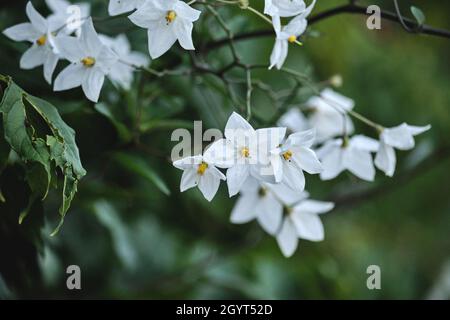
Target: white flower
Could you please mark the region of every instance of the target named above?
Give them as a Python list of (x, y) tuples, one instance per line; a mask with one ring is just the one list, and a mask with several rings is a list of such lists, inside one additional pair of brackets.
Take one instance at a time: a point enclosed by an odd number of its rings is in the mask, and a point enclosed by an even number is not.
[(278, 122), (277, 121), (277, 125), (281, 127), (285, 127), (291, 132), (295, 132), (304, 131), (310, 129), (310, 126), (308, 120), (298, 108), (291, 108), (291, 109), (281, 116)]
[(197, 186), (208, 201), (211, 201), (217, 192), (220, 184), (220, 180), (226, 180), (225, 176), (212, 164), (208, 162), (202, 155), (196, 155), (198, 156), (189, 157), (175, 161), (173, 164), (175, 167), (184, 171), (181, 180), (180, 187), (180, 191), (183, 192), (193, 187)]
[(281, 184), (277, 185), (262, 183), (251, 177), (246, 180), (240, 194), (240, 196), (235, 205), (232, 211), (230, 219), (232, 223), (241, 224), (249, 222), (256, 219), (264, 230), (271, 235), (276, 235), (280, 228), (283, 215), (283, 207), (292, 205), (308, 197), (307, 192), (297, 193)]
[(306, 10), (306, 3), (302, 0), (265, 0), (264, 13), (271, 16), (289, 17), (296, 16), (302, 13)]
[(288, 53), (288, 49), (289, 43), (292, 43), (296, 41), (298, 36), (299, 36), (305, 32), (307, 25), (306, 17), (309, 15), (315, 4), (315, 0), (307, 9), (297, 16), (290, 21), (285, 27), (281, 27), (280, 15), (275, 15), (272, 17), (272, 21), (276, 35), (275, 44), (271, 54), (270, 60), (270, 64), (269, 69), (273, 68), (275, 65), (277, 69), (281, 69), (287, 57)]
[(145, 3), (146, 0), (110, 0), (108, 8), (109, 15), (113, 16), (122, 14), (128, 12), (130, 12), (138, 8)]
[(72, 4), (68, 1), (64, 0), (46, 0), (47, 5), (53, 13), (48, 17), (49, 24), (52, 31), (57, 31), (57, 30), (66, 34), (70, 34), (75, 31), (79, 32), (81, 26), (90, 14), (90, 3), (80, 3)]
[(230, 197), (235, 195), (240, 191), (243, 184), (250, 175), (262, 181), (275, 183), (273, 169), (270, 162), (270, 151), (280, 144), (285, 134), (286, 128), (268, 128), (256, 130), (244, 119), (236, 113), (233, 113), (228, 120), (225, 129), (225, 139), (219, 140), (212, 144), (205, 154), (216, 166), (223, 168), (229, 168), (227, 171), (227, 182)]
[(282, 182), (297, 192), (302, 192), (305, 187), (305, 179), (303, 170), (311, 174), (316, 174), (322, 172), (322, 166), (311, 147), (314, 141), (314, 130), (300, 132), (291, 134), (283, 144), (271, 151), (271, 162), (274, 169), (275, 180), (278, 184)]
[(167, 52), (177, 40), (184, 49), (189, 50), (195, 50), (192, 39), (193, 22), (197, 21), (201, 13), (201, 11), (192, 8), (185, 2), (178, 0), (155, 0), (147, 2), (136, 10), (129, 18), (133, 23), (141, 27), (148, 29), (148, 43), (150, 55), (154, 60)]
[(375, 176), (375, 170), (371, 153), (372, 152), (377, 152), (379, 145), (378, 141), (362, 135), (357, 135), (348, 140), (345, 144), (343, 139), (328, 140), (317, 152), (317, 154), (322, 162), (324, 170), (321, 172), (320, 176), (322, 180), (329, 180), (335, 178), (344, 170), (348, 170), (361, 179), (369, 181), (373, 181)]
[(331, 202), (326, 202), (305, 199), (292, 208), (288, 209), (280, 230), (276, 238), (279, 246), (284, 256), (289, 257), (293, 255), (298, 245), (298, 238), (305, 239), (311, 241), (322, 241), (324, 238), (324, 230), (323, 225), (318, 215), (329, 211), (334, 208), (334, 204)]
[(430, 129), (430, 125), (420, 127), (416, 126), (411, 126), (405, 123), (404, 123), (396, 127), (383, 129), (380, 136), (380, 143), (378, 151), (375, 158), (375, 163), (376, 167), (383, 171), (388, 176), (392, 177), (394, 173), (396, 164), (396, 157), (394, 148), (401, 150), (408, 150), (414, 148), (415, 145), (414, 136), (422, 133)]
[(316, 136), (317, 142), (322, 142), (330, 138), (344, 134), (344, 128), (347, 134), (351, 134), (354, 129), (352, 121), (346, 114), (347, 111), (353, 109), (354, 105), (354, 101), (328, 88), (322, 91), (320, 96), (316, 96), (312, 97), (306, 102), (306, 106), (310, 109), (311, 114), (308, 118), (311, 126), (316, 129)]
[(139, 52), (131, 51), (130, 43), (125, 35), (121, 34), (115, 38), (111, 38), (103, 35), (99, 35), (101, 41), (110, 48), (118, 55), (119, 60), (110, 71), (108, 75), (112, 82), (126, 90), (130, 90), (133, 79), (133, 74), (135, 70), (135, 67), (144, 67), (149, 65), (149, 58), (145, 55)]
[(20, 62), (20, 67), (23, 69), (31, 69), (43, 65), (44, 67), (44, 77), (48, 83), (52, 83), (52, 76), (59, 59), (53, 50), (50, 40), (53, 36), (49, 27), (49, 22), (36, 11), (31, 2), (28, 2), (26, 8), (27, 15), (31, 23), (22, 23), (6, 29), (2, 32), (9, 38), (16, 41), (28, 41), (32, 43), (32, 45), (22, 56)]
[(81, 35), (79, 38), (64, 36), (54, 39), (62, 57), (66, 58), (71, 64), (64, 69), (55, 79), (54, 90), (59, 91), (66, 90), (81, 86), (87, 98), (94, 102), (98, 101), (99, 95), (104, 82), (105, 75), (109, 73), (111, 67), (117, 62), (118, 58), (115, 53), (101, 42), (94, 28), (91, 17), (83, 25), (81, 29)]

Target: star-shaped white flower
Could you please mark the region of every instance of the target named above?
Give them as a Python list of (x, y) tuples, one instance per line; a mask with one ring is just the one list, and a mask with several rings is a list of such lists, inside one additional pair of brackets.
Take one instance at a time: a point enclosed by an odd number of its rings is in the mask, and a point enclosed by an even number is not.
[(282, 27), (280, 17), (279, 15), (275, 15), (272, 17), (272, 21), (276, 36), (275, 44), (271, 54), (270, 60), (270, 64), (269, 69), (273, 68), (275, 65), (277, 69), (281, 69), (287, 57), (288, 53), (288, 49), (289, 43), (294, 43), (300, 35), (304, 33), (307, 27), (307, 17), (311, 12), (315, 4), (315, 0), (306, 10), (305, 10), (297, 16), (290, 21), (286, 26)]
[(148, 56), (142, 53), (135, 51), (131, 51), (130, 43), (125, 35), (121, 34), (115, 38), (108, 37), (103, 35), (99, 35), (101, 41), (115, 52), (119, 59), (119, 60), (110, 71), (108, 75), (112, 82), (126, 90), (129, 90), (133, 81), (133, 74), (135, 70), (135, 67), (146, 67), (150, 62)]
[(31, 23), (22, 23), (6, 29), (3, 32), (6, 36), (15, 41), (28, 41), (32, 43), (32, 45), (22, 56), (20, 62), (20, 67), (23, 69), (31, 69), (43, 65), (44, 67), (44, 75), (45, 79), (48, 83), (52, 83), (52, 76), (58, 62), (59, 58), (51, 44), (52, 43), (51, 38), (54, 36), (49, 26), (49, 22), (41, 15), (36, 11), (31, 2), (28, 2), (26, 8), (26, 13)]
[(431, 125), (423, 126), (412, 126), (404, 123), (396, 127), (383, 129), (380, 135), (380, 143), (378, 151), (375, 158), (375, 163), (376, 167), (384, 172), (388, 176), (392, 177), (394, 173), (396, 165), (396, 156), (394, 148), (401, 150), (408, 150), (414, 148), (415, 145), (414, 136), (422, 133), (430, 129)]
[(64, 69), (55, 79), (54, 90), (59, 91), (66, 90), (81, 86), (87, 98), (94, 102), (98, 102), (100, 92), (104, 82), (105, 77), (110, 71), (110, 70), (118, 60), (117, 55), (110, 49), (100, 41), (99, 37), (94, 28), (91, 17), (81, 26), (81, 34), (79, 38), (74, 37), (62, 36), (56, 39), (55, 42), (62, 57), (68, 60), (71, 64)]
[(377, 151), (379, 147), (378, 141), (362, 135), (355, 135), (346, 142), (342, 139), (336, 139), (327, 141), (321, 148), (317, 150), (317, 154), (322, 162), (324, 170), (321, 172), (320, 176), (322, 180), (330, 180), (338, 176), (343, 170), (348, 170), (361, 179), (368, 181), (373, 181), (375, 176), (375, 170), (371, 153)]
[(177, 168), (183, 170), (180, 186), (180, 191), (183, 192), (193, 187), (198, 186), (204, 197), (209, 201), (211, 201), (217, 192), (220, 184), (220, 180), (226, 180), (226, 177), (211, 163), (207, 162), (208, 160), (204, 157), (200, 155), (189, 157), (174, 162), (173, 165)]
[(303, 13), (306, 9), (306, 3), (302, 0), (265, 0), (264, 13), (271, 16), (289, 17), (296, 16)]
[(276, 238), (279, 246), (282, 252), (285, 257), (291, 257), (294, 253), (298, 245), (298, 240), (299, 238), (311, 241), (322, 241), (324, 238), (324, 230), (323, 225), (319, 217), (319, 214), (326, 213), (334, 208), (334, 204), (331, 202), (327, 202), (305, 199), (293, 207), (288, 209), (280, 230)]
[(322, 172), (322, 166), (315, 153), (311, 148), (313, 144), (315, 136), (314, 129), (291, 134), (284, 143), (271, 151), (271, 162), (274, 169), (275, 179), (278, 184), (282, 182), (297, 192), (302, 192), (305, 187), (305, 179), (303, 170), (311, 174), (316, 174)]
[(192, 8), (185, 2), (178, 0), (154, 0), (146, 2), (135, 11), (129, 18), (133, 23), (143, 28), (148, 29), (148, 44), (150, 55), (154, 60), (167, 52), (177, 40), (184, 49), (189, 50), (195, 50), (192, 39), (193, 22), (198, 21), (201, 11)]
[(272, 184), (262, 183), (251, 176), (245, 183), (240, 193), (240, 195), (232, 211), (230, 219), (232, 223), (239, 224), (243, 224), (256, 219), (265, 232), (271, 235), (276, 235), (280, 229), (283, 216), (283, 210), (284, 206), (290, 206), (308, 197), (308, 193), (304, 192), (296, 192), (282, 184)]
[(246, 179), (251, 175), (259, 180), (271, 183), (275, 183), (273, 169), (270, 162), (270, 151), (280, 144), (284, 137), (286, 128), (268, 128), (255, 130), (249, 123), (235, 112), (229, 118), (225, 128), (225, 139), (219, 140), (212, 144), (205, 154), (216, 166), (223, 168), (229, 168), (227, 171), (227, 182), (230, 197), (236, 195), (240, 190)]
[(329, 88), (322, 90), (320, 96), (312, 96), (306, 103), (307, 108), (312, 112), (308, 118), (311, 127), (316, 129), (316, 139), (318, 143), (322, 142), (332, 137), (343, 135), (344, 131), (348, 134), (352, 133), (354, 129), (353, 123), (346, 113), (349, 110), (353, 109), (355, 101), (338, 93)]
[(130, 12), (138, 8), (146, 2), (146, 0), (110, 0), (108, 8), (108, 11), (110, 16), (114, 16), (122, 14), (128, 12)]
[(90, 14), (90, 4), (85, 2), (81, 3), (77, 3), (73, 4), (68, 1), (64, 0), (46, 0), (47, 6), (51, 9), (52, 13), (48, 18), (49, 24), (51, 29), (55, 31), (58, 30), (58, 31), (68, 35), (76, 31), (79, 33), (81, 26)]

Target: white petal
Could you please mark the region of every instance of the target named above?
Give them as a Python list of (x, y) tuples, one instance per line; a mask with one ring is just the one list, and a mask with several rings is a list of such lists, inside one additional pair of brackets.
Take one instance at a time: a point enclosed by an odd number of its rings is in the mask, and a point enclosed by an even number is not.
[(53, 41), (56, 47), (59, 52), (60, 56), (68, 60), (73, 63), (79, 63), (82, 59), (86, 57), (85, 53), (80, 45), (80, 41), (74, 37), (63, 36), (59, 36), (61, 37), (56, 37)]
[(326, 103), (334, 108), (339, 108), (345, 111), (347, 111), (353, 109), (355, 104), (353, 100), (347, 97), (342, 95), (335, 91), (329, 88), (325, 88), (321, 93), (321, 97)]
[(196, 167), (203, 161), (203, 159), (201, 155), (197, 155), (195, 156), (185, 157), (185, 158), (174, 161), (173, 164), (176, 168), (183, 170), (191, 168)]
[(255, 205), (259, 200), (257, 191), (251, 194), (241, 195), (237, 201), (232, 211), (230, 219), (231, 223), (240, 224), (246, 223), (256, 218)]
[(294, 133), (289, 136), (285, 144), (289, 146), (300, 146), (304, 147), (309, 148), (313, 145), (315, 138), (315, 129), (310, 129), (303, 131)]
[(298, 240), (297, 231), (293, 223), (290, 218), (285, 218), (280, 232), (276, 238), (278, 244), (282, 252), (285, 257), (291, 257), (294, 253), (298, 245)]
[(305, 178), (302, 170), (299, 168), (292, 162), (284, 161), (283, 164), (283, 182), (288, 186), (297, 192), (303, 192), (305, 187)]
[(271, 128), (267, 128), (259, 129), (255, 131), (256, 135), (257, 152), (258, 158), (258, 162), (265, 164), (269, 163), (269, 153), (280, 145), (284, 138), (286, 132), (286, 128), (282, 127), (275, 127)]
[(386, 144), (401, 150), (405, 150), (412, 149), (415, 144), (413, 136), (407, 124), (404, 123), (399, 126), (391, 128), (384, 129), (381, 135), (381, 139), (383, 139)]
[(249, 169), (247, 165), (236, 165), (228, 169), (226, 174), (227, 180), (228, 189), (230, 197), (231, 197), (237, 194), (240, 190), (246, 179), (248, 178), (249, 174)]
[(218, 167), (223, 168), (229, 168), (235, 164), (235, 150), (232, 143), (228, 140), (224, 139), (219, 139), (221, 140), (216, 141), (208, 147), (208, 148), (204, 153), (204, 158), (207, 163), (211, 163)]
[(133, 66), (144, 67), (149, 65), (150, 61), (149, 57), (146, 55), (142, 53), (138, 52), (131, 52), (128, 56), (126, 60), (126, 62), (133, 65)]
[(270, 64), (269, 69), (271, 69), (278, 64), (281, 56), (282, 50), (282, 48), (284, 40), (276, 39), (271, 53), (270, 60)]
[(209, 174), (213, 175), (215, 177), (220, 180), (226, 180), (226, 176), (219, 170), (213, 165), (209, 165), (208, 170)]
[(154, 59), (158, 58), (170, 49), (177, 39), (175, 34), (171, 26), (167, 26), (161, 23), (158, 28), (154, 30), (148, 30), (148, 43), (150, 56)]
[(380, 147), (376, 155), (375, 160), (375, 164), (377, 168), (384, 172), (388, 176), (392, 177), (394, 173), (396, 164), (396, 157), (394, 149), (390, 146), (381, 141), (380, 143)]
[(71, 5), (68, 1), (62, 0), (45, 0), (46, 4), (50, 9), (52, 12), (57, 13), (66, 13), (67, 8)]
[(283, 66), (288, 54), (288, 41), (284, 40), (282, 42), (281, 40), (280, 50), (280, 54), (277, 61), (276, 66), (277, 69), (281, 69), (282, 67)]
[(411, 134), (415, 136), (416, 135), (420, 134), (427, 131), (431, 128), (431, 125), (423, 126), (414, 126), (408, 125), (408, 128)]
[(304, 33), (307, 27), (307, 21), (303, 16), (299, 15), (291, 20), (283, 29), (283, 30), (287, 35), (292, 36), (292, 35), (297, 37)]
[(255, 131), (251, 125), (241, 116), (234, 111), (229, 118), (225, 127), (225, 137), (231, 141), (235, 142), (237, 140), (241, 140), (242, 135), (248, 136), (253, 135)]
[(99, 96), (104, 82), (105, 74), (98, 68), (95, 67), (88, 70), (86, 77), (82, 83), (82, 87), (83, 91), (88, 99), (94, 102), (98, 102)]
[(307, 120), (301, 111), (296, 108), (292, 108), (281, 117), (278, 122), (278, 125), (282, 127), (287, 127), (290, 131), (294, 132), (298, 132), (300, 131), (309, 129), (309, 125)]
[(47, 55), (47, 48), (44, 46), (39, 46), (35, 44), (27, 50), (22, 56), (20, 62), (20, 67), (23, 69), (32, 69), (38, 66), (43, 65), (46, 59)]
[(267, 185), (267, 186), (285, 206), (289, 206), (290, 207), (299, 202), (300, 201), (304, 200), (309, 197), (309, 196), (308, 192), (304, 191), (300, 192), (294, 190), (283, 183), (279, 184), (275, 184)]
[(335, 147), (326, 155), (322, 159), (322, 164), (323, 170), (320, 174), (320, 178), (323, 180), (330, 180), (336, 177), (344, 170), (343, 163), (342, 155), (342, 151), (340, 147)]
[(198, 186), (200, 190), (204, 196), (206, 200), (211, 201), (214, 197), (218, 190), (220, 184), (220, 180), (215, 174), (211, 174), (210, 172), (211, 168), (208, 168), (202, 176), (200, 176)]
[(52, 83), (52, 77), (55, 69), (58, 62), (59, 58), (57, 55), (50, 51), (47, 53), (47, 57), (44, 63), (44, 76), (47, 82), (50, 84)]
[(275, 235), (279, 229), (281, 225), (283, 214), (283, 207), (281, 203), (268, 191), (267, 191), (266, 195), (260, 198), (255, 209), (257, 214), (257, 219), (259, 223), (264, 230), (271, 235)]
[(368, 181), (373, 181), (375, 177), (375, 169), (373, 164), (373, 160), (371, 154), (367, 151), (362, 150), (355, 148), (351, 147), (346, 149), (343, 155), (343, 166), (355, 175), (361, 179)]
[(315, 213), (302, 212), (295, 210), (291, 213), (291, 217), (295, 225), (297, 232), (297, 234), (300, 238), (312, 241), (322, 241), (324, 238), (324, 230), (323, 225), (320, 219)]
[(103, 45), (99, 38), (97, 33), (95, 30), (92, 20), (92, 18), (88, 18), (82, 26), (81, 30), (80, 43), (82, 48), (83, 48), (86, 55), (91, 57), (98, 58), (99, 54), (102, 49)]
[(379, 142), (376, 140), (366, 136), (362, 135), (354, 135), (350, 140), (349, 145), (354, 148), (371, 152), (375, 152), (378, 150), (379, 146)]
[(301, 212), (305, 212), (317, 214), (320, 214), (328, 212), (334, 208), (334, 204), (333, 202), (329, 202), (313, 200), (305, 199), (307, 200), (302, 201), (297, 205), (294, 207), (294, 211)]
[(180, 191), (183, 192), (198, 185), (199, 181), (199, 176), (197, 172), (197, 169), (192, 168), (184, 171), (183, 172), (180, 185)]
[(157, 6), (155, 6), (155, 1), (147, 1), (144, 5), (140, 6), (139, 9), (129, 16), (129, 19), (136, 25), (143, 28), (149, 28), (153, 29), (159, 25), (162, 19), (164, 19), (166, 12)]
[(200, 17), (201, 11), (194, 9), (191, 7), (186, 3), (182, 1), (177, 1), (174, 6), (174, 10), (177, 14), (177, 18), (180, 18), (185, 19), (191, 22), (197, 21)]
[(109, 15), (113, 16), (132, 11), (136, 8), (136, 1), (132, 0), (110, 0), (108, 8)]
[(273, 154), (270, 159), (274, 174), (275, 180), (278, 184), (279, 183), (282, 181), (283, 175), (283, 161), (280, 155), (277, 153), (278, 154)]
[(186, 50), (195, 50), (193, 43), (192, 36), (193, 24), (190, 22), (186, 22), (182, 20), (184, 19), (176, 19), (173, 23), (173, 31), (175, 34), (181, 46)]
[(26, 8), (26, 11), (27, 15), (31, 22), (34, 28), (42, 34), (47, 34), (48, 29), (47, 31), (48, 25), (46, 19), (40, 14), (39, 14), (33, 6), (31, 2), (32, 1), (28, 1)]
[(293, 148), (294, 152), (292, 158), (297, 165), (302, 169), (310, 174), (316, 174), (322, 172), (323, 168), (314, 151), (308, 148), (302, 147)]
[(37, 40), (42, 35), (39, 31), (35, 29), (31, 23), (23, 23), (16, 25), (6, 29), (3, 32), (4, 35), (11, 39), (15, 41), (28, 41), (33, 42)]
[(56, 78), (54, 84), (54, 91), (59, 91), (68, 90), (77, 87), (81, 85), (85, 75), (86, 68), (80, 65), (71, 64), (64, 69)]

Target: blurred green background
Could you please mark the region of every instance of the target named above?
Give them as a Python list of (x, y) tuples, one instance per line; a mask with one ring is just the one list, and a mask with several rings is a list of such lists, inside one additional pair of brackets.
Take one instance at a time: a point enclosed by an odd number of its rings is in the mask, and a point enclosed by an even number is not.
[[(296, 254), (288, 260), (283, 257), (274, 239), (263, 232), (256, 222), (243, 225), (230, 225), (229, 218), (235, 199), (229, 199), (224, 183), (212, 203), (207, 203), (196, 188), (182, 194), (178, 190), (181, 173), (167, 161), (175, 142), (169, 141), (173, 128), (192, 126), (192, 120), (203, 120), (203, 128), (223, 128), (234, 106), (222, 83), (212, 75), (180, 76), (159, 78), (137, 72), (132, 92), (122, 92), (107, 82), (102, 92), (101, 105), (96, 106), (85, 99), (80, 89), (55, 94), (44, 80), (41, 68), (29, 71), (19, 70), (19, 59), (27, 44), (14, 42), (0, 35), (0, 73), (9, 75), (28, 92), (52, 102), (65, 120), (76, 132), (82, 160), (88, 174), (80, 183), (78, 193), (60, 234), (50, 239), (49, 234), (57, 222), (59, 192), (53, 192), (36, 214), (20, 226), (0, 211), (0, 219), (10, 219), (10, 230), (0, 229), (1, 247), (0, 298), (192, 298), (321, 299), (398, 299), (449, 298), (450, 266), (450, 90), (450, 43), (448, 39), (406, 33), (398, 23), (382, 21), (382, 30), (371, 31), (366, 28), (364, 15), (336, 15), (311, 26), (302, 47), (291, 46), (286, 66), (308, 74), (317, 81), (325, 80), (335, 74), (341, 74), (345, 82), (339, 91), (355, 100), (357, 111), (388, 127), (405, 122), (416, 125), (432, 124), (432, 130), (417, 138), (417, 147), (409, 152), (398, 152), (398, 166), (394, 178), (388, 179), (378, 172), (375, 183), (362, 182), (345, 173), (332, 182), (323, 182), (314, 176), (307, 176), (307, 188), (315, 199), (336, 201), (337, 208), (322, 217), (326, 236), (323, 242), (300, 241)], [(232, 61), (227, 46), (205, 53), (205, 43), (225, 36), (216, 21), (200, 6), (204, 14), (195, 27), (196, 58), (212, 66), (222, 66)], [(400, 1), (403, 13), (409, 16), (409, 5), (417, 5), (425, 14), (429, 25), (450, 29), (450, 3), (442, 1)], [(125, 31), (135, 50), (146, 52), (146, 32), (132, 25), (125, 17), (94, 24), (99, 32), (114, 35)], [(240, 42), (236, 45), (244, 62), (268, 64), (274, 37), (261, 37)], [(237, 9), (219, 8), (219, 12), (236, 34), (253, 30), (267, 29), (268, 25), (249, 12)], [(255, 89), (253, 101), (254, 126), (271, 125), (278, 112), (265, 93)], [(25, 20), (25, 1), (0, 4), (0, 30)], [(156, 69), (190, 67), (189, 54), (176, 46), (151, 66)], [(254, 71), (253, 77), (281, 90), (293, 85), (283, 72)], [(82, 291), (66, 290), (66, 267), (73, 264), (80, 265), (82, 272)], [(12, 164), (0, 179), (9, 179), (11, 190), (16, 190), (18, 206), (22, 206), (20, 170)], [(366, 268), (373, 264), (381, 266), (382, 290), (368, 290)], [(107, 1), (92, 1), (94, 17), (107, 17)], [(346, 2), (319, 0), (313, 14)], [(305, 88), (291, 103), (300, 104), (312, 94)], [(169, 196), (154, 184), (157, 174), (170, 190)], [(393, 11), (392, 1), (373, 1), (360, 4), (376, 4)], [(375, 137), (370, 129), (355, 121), (357, 131)], [(49, 13), (43, 1), (32, 1), (40, 12)], [(238, 99), (245, 97), (245, 87), (235, 86)], [(245, 79), (244, 72), (237, 70), (229, 74), (236, 79)], [(262, 1), (252, 0), (251, 5), (261, 9)]]

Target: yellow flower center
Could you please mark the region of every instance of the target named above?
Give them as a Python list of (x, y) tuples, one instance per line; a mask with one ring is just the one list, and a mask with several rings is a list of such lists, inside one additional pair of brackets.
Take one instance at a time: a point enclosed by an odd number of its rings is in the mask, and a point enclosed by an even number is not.
[(36, 41), (37, 45), (42, 46), (46, 44), (47, 40), (47, 35), (43, 35)]
[(167, 23), (168, 24), (172, 23), (175, 19), (177, 15), (175, 11), (171, 10), (169, 11), (168, 11), (165, 18)]
[(297, 39), (295, 35), (290, 35), (292, 36), (289, 36), (288, 40), (290, 43), (294, 43)]
[(282, 155), (285, 160), (289, 161), (291, 158), (293, 154), (291, 150), (287, 150), (289, 151), (284, 152)]
[(197, 172), (199, 175), (203, 175), (207, 169), (208, 168), (208, 164), (204, 162), (202, 162), (198, 167)]
[(242, 147), (241, 154), (242, 156), (246, 158), (248, 158), (250, 156), (250, 152), (249, 148), (245, 147), (243, 149)]
[(96, 62), (95, 58), (91, 57), (86, 57), (81, 60), (82, 64), (86, 67), (89, 68), (94, 66)]

